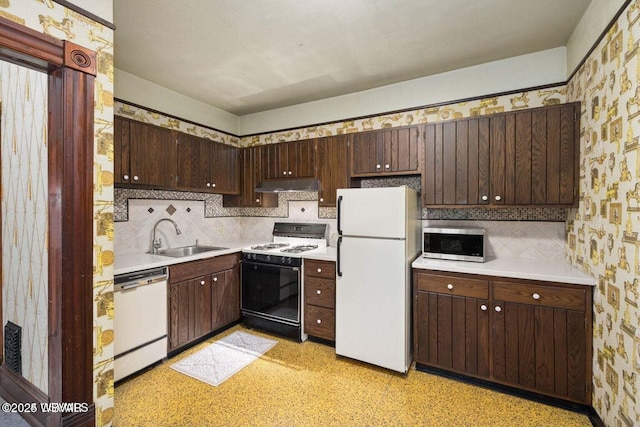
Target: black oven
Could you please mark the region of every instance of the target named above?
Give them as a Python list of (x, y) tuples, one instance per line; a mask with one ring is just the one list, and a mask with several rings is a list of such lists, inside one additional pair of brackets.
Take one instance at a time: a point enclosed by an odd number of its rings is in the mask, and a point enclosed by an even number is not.
[(301, 259), (287, 256), (244, 253), (242, 262), (241, 277), (242, 286), (241, 291), (241, 307), (244, 324), (249, 327), (253, 327), (301, 341), (301, 279), (300, 275)]

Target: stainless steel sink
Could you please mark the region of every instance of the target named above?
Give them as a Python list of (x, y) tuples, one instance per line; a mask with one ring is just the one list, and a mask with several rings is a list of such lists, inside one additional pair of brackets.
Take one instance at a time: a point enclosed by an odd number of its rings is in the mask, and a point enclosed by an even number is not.
[(206, 252), (224, 250), (229, 248), (223, 247), (212, 246), (196, 245), (192, 245), (194, 246), (189, 246), (173, 248), (170, 248), (158, 250), (157, 254), (160, 255), (170, 257), (183, 257)]

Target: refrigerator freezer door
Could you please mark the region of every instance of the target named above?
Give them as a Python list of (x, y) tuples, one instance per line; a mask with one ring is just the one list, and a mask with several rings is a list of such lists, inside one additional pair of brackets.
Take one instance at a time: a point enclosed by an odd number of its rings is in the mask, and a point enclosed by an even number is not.
[(342, 189), (337, 190), (338, 202), (338, 232), (346, 236), (359, 236), (389, 238), (405, 238), (407, 215), (406, 205), (407, 201), (407, 190), (405, 186), (404, 187), (366, 188)]
[(335, 346), (337, 354), (366, 362), (400, 372), (406, 372), (410, 363), (410, 297), (405, 256), (405, 241), (399, 240), (343, 237), (340, 250), (342, 276), (337, 277), (336, 290), (336, 333)]

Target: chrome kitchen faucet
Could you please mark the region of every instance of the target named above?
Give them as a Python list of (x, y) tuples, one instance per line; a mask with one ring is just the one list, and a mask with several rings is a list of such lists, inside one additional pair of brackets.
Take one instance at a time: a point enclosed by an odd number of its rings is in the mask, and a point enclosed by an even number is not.
[(150, 253), (157, 254), (159, 249), (161, 246), (161, 238), (156, 239), (156, 230), (159, 223), (163, 221), (168, 221), (172, 223), (175, 228), (177, 236), (178, 235), (182, 234), (176, 222), (171, 219), (167, 218), (160, 218), (154, 225), (152, 234), (151, 247)]

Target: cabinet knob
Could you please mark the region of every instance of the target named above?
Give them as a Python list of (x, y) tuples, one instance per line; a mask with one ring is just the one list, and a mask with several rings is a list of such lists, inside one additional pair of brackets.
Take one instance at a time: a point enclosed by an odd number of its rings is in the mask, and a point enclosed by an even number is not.
[(215, 276), (213, 279), (214, 282), (217, 282), (218, 280), (217, 276), (216, 278)]
[(317, 290), (316, 292), (319, 296), (321, 294), (321, 290)]
[(136, 175), (134, 175), (133, 178), (134, 181), (138, 181), (139, 179), (140, 178)]
[(488, 309), (487, 305), (483, 304), (480, 307), (482, 311), (486, 311)]
[(390, 169), (390, 165), (389, 164), (385, 164), (385, 169)]
[(200, 282), (200, 285), (204, 285), (205, 283), (204, 279), (203, 281), (202, 279)]
[(322, 320), (321, 319), (317, 319), (317, 324), (321, 324), (322, 322)]
[(129, 175), (126, 175), (126, 173), (123, 177), (124, 180), (129, 180)]
[(381, 167), (380, 163), (379, 165), (378, 163), (376, 166), (376, 169), (380, 169)]
[(502, 310), (503, 309), (499, 306), (496, 306), (495, 309), (496, 312), (501, 312)]
[(501, 196), (497, 195), (496, 197), (495, 195), (495, 200), (498, 201), (502, 200), (501, 199)]
[(258, 198), (257, 197), (255, 201), (257, 202), (255, 203), (258, 203), (260, 202), (260, 199)]
[(214, 187), (215, 189), (216, 185), (215, 182), (214, 184), (213, 182), (212, 187)]
[(484, 195), (483, 195), (481, 199), (484, 201), (487, 201), (488, 200), (488, 196)]
[(288, 175), (292, 175), (292, 171), (288, 171)]
[(538, 300), (540, 299), (540, 295), (538, 293), (534, 293), (532, 296), (532, 297), (534, 300)]
[(449, 283), (448, 285), (447, 283), (447, 289), (452, 290), (453, 290), (454, 285), (453, 287), (453, 285)]
[(324, 202), (324, 198), (320, 198), (320, 202)]
[(320, 269), (319, 267), (317, 270), (318, 273), (321, 273), (322, 271), (321, 267)]
[(211, 187), (211, 185), (208, 181), (206, 184), (207, 187)]

